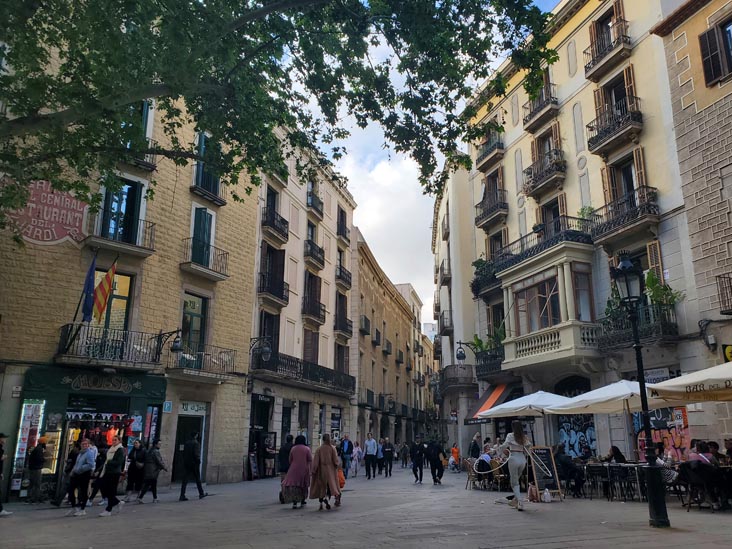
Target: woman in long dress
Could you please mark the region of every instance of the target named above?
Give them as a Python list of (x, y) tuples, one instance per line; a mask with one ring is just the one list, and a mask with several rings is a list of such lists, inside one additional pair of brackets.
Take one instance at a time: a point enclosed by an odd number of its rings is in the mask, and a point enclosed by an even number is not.
[(335, 497), (335, 505), (339, 507), (341, 499), (341, 495), (338, 477), (339, 460), (336, 449), (331, 444), (330, 434), (324, 434), (322, 437), (322, 445), (316, 450), (312, 466), (312, 480), (310, 488), (310, 499), (318, 499), (320, 504), (319, 510), (323, 510), (323, 504), (329, 510), (331, 509), (329, 502), (330, 497)]
[(510, 482), (514, 496), (508, 505), (520, 511), (523, 510), (520, 498), (520, 479), (526, 467), (527, 463), (526, 454), (531, 444), (524, 432), (521, 422), (514, 420), (512, 423), (512, 432), (507, 435), (505, 441), (498, 449), (499, 456), (509, 449), (508, 467), (510, 476)]
[(304, 507), (308, 494), (308, 490), (310, 486), (311, 466), (313, 459), (310, 449), (306, 444), (306, 438), (302, 435), (298, 435), (289, 454), (289, 467), (286, 475), (282, 483), (282, 494), (284, 503), (292, 503), (294, 509), (296, 509), (299, 502)]

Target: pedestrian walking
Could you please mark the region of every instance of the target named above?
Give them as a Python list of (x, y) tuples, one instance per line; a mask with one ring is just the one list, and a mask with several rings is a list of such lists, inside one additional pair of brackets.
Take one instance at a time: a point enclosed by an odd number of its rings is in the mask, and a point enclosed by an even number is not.
[(368, 433), (364, 445), (366, 472), (367, 480), (376, 476), (376, 468), (378, 445), (377, 441), (372, 437), (372, 433)]
[(433, 484), (436, 485), (441, 484), (441, 480), (444, 474), (444, 468), (443, 459), (445, 459), (445, 453), (443, 447), (437, 440), (433, 440), (428, 446), (427, 451), (427, 455), (430, 465), (431, 473), (433, 480)]
[(499, 455), (509, 452), (508, 463), (508, 467), (513, 494), (513, 498), (509, 502), (510, 506), (520, 511), (523, 510), (520, 498), (520, 479), (527, 464), (526, 455), (531, 444), (523, 431), (523, 427), (520, 421), (514, 420), (512, 423), (512, 432), (508, 433), (503, 443), (498, 449)]
[(119, 436), (113, 436), (113, 445), (108, 448), (106, 455), (106, 460), (101, 473), (101, 483), (102, 495), (108, 501), (105, 510), (98, 516), (103, 517), (111, 516), (113, 509), (121, 503), (117, 496), (117, 492), (119, 480), (125, 464), (125, 453)]
[(357, 477), (358, 473), (360, 467), (364, 456), (363, 451), (358, 442), (354, 442), (354, 448), (352, 458), (353, 477)]
[(384, 463), (385, 463), (383, 450), (384, 440), (383, 438), (380, 438), (378, 442), (377, 449), (377, 454), (376, 459), (377, 457), (378, 474), (382, 476), (384, 469)]
[(477, 459), (481, 456), (481, 435), (478, 431), (474, 436), (470, 444), (468, 453), (470, 458)]
[(88, 439), (82, 439), (80, 446), (80, 450), (75, 459), (70, 475), (68, 495), (71, 506), (71, 510), (65, 516), (86, 516), (85, 510), (89, 494), (89, 485), (91, 477), (96, 465), (95, 456), (94, 452), (90, 448), (90, 444)]
[[(107, 448), (103, 445), (98, 448), (94, 447), (95, 457), (95, 468), (92, 474), (92, 480), (91, 484), (92, 490), (88, 502), (91, 507), (97, 494), (102, 490), (102, 484), (101, 473), (106, 462), (106, 454)], [(106, 506), (106, 501), (103, 494), (102, 499), (99, 505), (102, 505)]]
[(161, 470), (167, 470), (160, 451), (160, 440), (155, 440), (148, 451), (146, 452), (143, 470), (143, 483), (136, 502), (140, 504), (144, 503), (144, 497), (149, 488), (153, 496), (153, 503), (158, 503), (157, 490), (157, 482), (159, 474)]
[[(81, 445), (79, 441), (76, 441), (72, 446), (66, 458), (63, 473), (63, 487), (58, 497), (50, 502), (53, 506), (60, 507), (66, 497), (68, 497), (71, 486), (71, 474), (81, 449)], [(73, 510), (66, 514), (70, 515), (74, 512)]]
[(5, 447), (7, 436), (5, 433), (0, 432), (0, 517), (6, 517), (12, 515), (12, 512), (3, 509), (2, 500), (3, 500), (2, 487), (4, 483), (3, 466), (6, 458), (5, 453)]
[(201, 449), (199, 440), (200, 434), (196, 431), (185, 444), (183, 460), (184, 462), (184, 474), (181, 486), (179, 501), (188, 501), (186, 494), (186, 490), (189, 478), (192, 476), (195, 480), (199, 495), (199, 500), (208, 496), (208, 493), (204, 492), (201, 482), (200, 474), (201, 456)]
[(29, 482), (29, 498), (27, 503), (42, 503), (43, 499), (41, 495), (42, 469), (43, 469), (45, 460), (44, 453), (46, 447), (47, 439), (44, 435), (38, 439), (36, 445), (30, 453), (28, 460)]
[(322, 435), (322, 443), (315, 453), (312, 464), (312, 479), (310, 489), (310, 499), (318, 499), (320, 504), (319, 510), (323, 510), (324, 505), (329, 511), (331, 507), (329, 501), (330, 497), (335, 497), (335, 505), (340, 507), (341, 501), (341, 495), (338, 477), (339, 462), (336, 449), (331, 444), (331, 439), (328, 433)]
[(410, 453), (412, 462), (412, 469), (415, 479), (415, 484), (422, 484), (423, 476), (424, 447), (419, 437), (418, 436), (413, 444), (412, 444)]
[(403, 442), (400, 449), (401, 467), (403, 468), (407, 468), (409, 459), (410, 450), (409, 445), (405, 442)]
[(127, 482), (126, 491), (126, 496), (125, 501), (129, 502), (141, 491), (143, 483), (146, 452), (142, 445), (141, 441), (138, 439), (134, 441), (132, 450), (128, 454)]
[(353, 443), (350, 441), (349, 434), (345, 434), (339, 445), (339, 455), (340, 455), (345, 478), (347, 479), (349, 474), (349, 470), (351, 466), (351, 462), (353, 457), (354, 447)]
[[(293, 437), (291, 434), (287, 434), (285, 442), (280, 448), (278, 454), (278, 466), (281, 482), (284, 481), (290, 465), (289, 459), (289, 455), (293, 445)], [(285, 503), (282, 490), (279, 491), (279, 500), (281, 504)]]
[(392, 469), (395, 452), (395, 446), (390, 442), (388, 437), (385, 437), (383, 447), (385, 477), (392, 477)]
[(298, 505), (305, 506), (310, 485), (311, 471), (311, 466), (313, 459), (310, 448), (306, 444), (306, 438), (302, 435), (298, 435), (295, 439), (294, 444), (291, 449), (288, 456), (288, 470), (281, 484), (281, 493), (283, 497), (283, 503), (292, 503), (294, 510)]

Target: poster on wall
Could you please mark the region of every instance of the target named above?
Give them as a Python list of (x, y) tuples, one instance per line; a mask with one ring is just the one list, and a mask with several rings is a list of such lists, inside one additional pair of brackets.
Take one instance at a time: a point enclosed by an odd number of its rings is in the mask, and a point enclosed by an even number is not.
[(39, 400), (25, 400), (22, 407), (21, 418), (11, 476), (11, 490), (20, 490), (21, 486), (26, 457), (29, 449), (35, 446), (38, 438), (38, 432), (43, 419), (43, 415), (45, 407), (45, 401)]

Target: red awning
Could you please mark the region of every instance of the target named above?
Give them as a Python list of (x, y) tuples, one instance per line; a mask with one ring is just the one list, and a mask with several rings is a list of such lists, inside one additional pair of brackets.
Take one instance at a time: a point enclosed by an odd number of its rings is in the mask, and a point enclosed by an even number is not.
[(482, 395), (464, 421), (464, 425), (469, 425), (485, 423), (489, 423), (492, 418), (480, 418), (479, 414), (505, 402), (511, 392), (515, 388), (516, 384), (500, 384), (493, 386), (489, 386), (487, 390)]

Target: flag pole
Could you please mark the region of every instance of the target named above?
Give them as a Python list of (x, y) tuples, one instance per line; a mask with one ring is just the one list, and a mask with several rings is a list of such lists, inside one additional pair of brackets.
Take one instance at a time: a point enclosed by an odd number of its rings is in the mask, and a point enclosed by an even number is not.
[[(84, 290), (82, 290), (75, 312), (74, 317), (71, 324), (75, 324), (76, 322), (77, 317), (83, 301), (84, 299), (85, 294)], [(99, 248), (95, 248), (94, 255), (92, 260), (95, 261), (98, 255)]]

